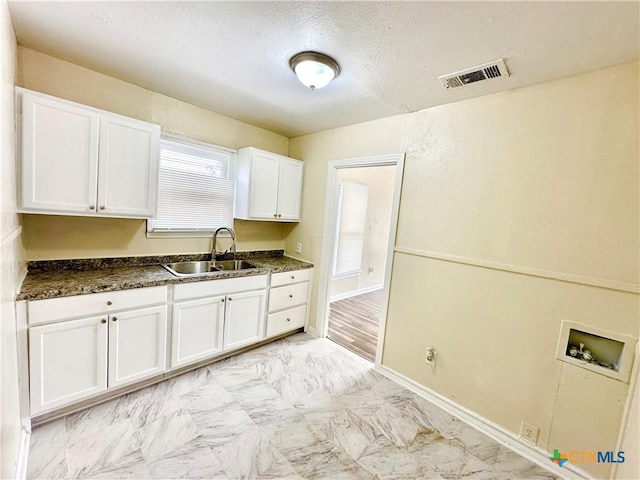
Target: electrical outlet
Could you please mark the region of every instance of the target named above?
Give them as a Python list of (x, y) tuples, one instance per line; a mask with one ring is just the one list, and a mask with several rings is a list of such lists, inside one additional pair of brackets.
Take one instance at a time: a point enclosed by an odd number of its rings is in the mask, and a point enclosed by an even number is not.
[(296, 253), (300, 254), (301, 252), (302, 254), (302, 244), (301, 242), (297, 242), (296, 245)]
[(522, 421), (520, 429), (520, 437), (530, 442), (535, 445), (537, 441), (539, 433), (539, 428), (536, 426), (526, 422)]
[(435, 367), (436, 363), (436, 359), (437, 353), (433, 347), (428, 347), (426, 348), (425, 357), (425, 364)]

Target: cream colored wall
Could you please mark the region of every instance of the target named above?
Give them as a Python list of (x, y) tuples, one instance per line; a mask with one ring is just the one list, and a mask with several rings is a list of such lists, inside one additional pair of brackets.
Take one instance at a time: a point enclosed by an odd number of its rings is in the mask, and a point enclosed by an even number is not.
[(15, 478), (20, 443), (21, 421), (17, 356), (17, 341), (15, 303), (14, 299), (24, 265), (24, 257), (20, 240), (20, 229), (19, 218), (16, 213), (15, 184), (14, 86), (17, 60), (17, 51), (16, 40), (8, 9), (6, 0), (0, 0), (0, 70), (1, 74), (0, 97), (0, 133), (1, 137), (0, 162), (0, 307), (0, 381), (1, 385), (0, 404), (0, 443), (1, 447), (0, 478)]
[[(253, 146), (277, 153), (288, 154), (288, 138), (238, 121), (198, 107), (78, 66), (24, 47), (19, 47), (19, 86), (161, 125), (163, 134), (192, 139), (231, 148)], [(174, 239), (146, 239), (146, 221), (39, 215), (24, 215), (24, 242), (28, 260), (102, 257), (203, 252), (211, 251), (211, 240), (206, 238)], [(238, 239), (238, 250), (273, 249), (283, 248), (285, 229), (281, 223), (236, 221), (234, 226)]]
[[(285, 240), (288, 252), (298, 240), (312, 245), (308, 257), (319, 265), (321, 258), (322, 230), (327, 160), (404, 151), (406, 158), (383, 359), (382, 363), (517, 434), (522, 419), (540, 427), (539, 446), (547, 450), (614, 450), (628, 385), (556, 360), (554, 354), (562, 318), (635, 336), (638, 332), (638, 240), (639, 236), (638, 63), (634, 62), (564, 79), (438, 107), (419, 112), (291, 139), (290, 155), (304, 159), (307, 172), (313, 172), (315, 186), (305, 183), (303, 218)], [(424, 350), (429, 344), (438, 350), (438, 367), (424, 366)], [(608, 476), (609, 464), (579, 465), (599, 477)]]
[(377, 167), (347, 168), (339, 170), (338, 176), (341, 181), (352, 181), (369, 186), (369, 190), (362, 259), (362, 270), (360, 274), (344, 278), (333, 278), (330, 283), (330, 296), (337, 295), (383, 285), (384, 278), (393, 196), (396, 166), (379, 166)]

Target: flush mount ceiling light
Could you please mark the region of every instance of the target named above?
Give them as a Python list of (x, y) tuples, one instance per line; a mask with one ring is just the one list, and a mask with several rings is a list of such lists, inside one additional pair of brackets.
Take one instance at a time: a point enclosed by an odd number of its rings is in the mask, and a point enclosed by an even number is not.
[(317, 88), (321, 88), (325, 86), (339, 74), (340, 70), (339, 66), (335, 60), (328, 56), (321, 53), (310, 51), (305, 51), (295, 55), (290, 59), (289, 64), (301, 83), (313, 90)]

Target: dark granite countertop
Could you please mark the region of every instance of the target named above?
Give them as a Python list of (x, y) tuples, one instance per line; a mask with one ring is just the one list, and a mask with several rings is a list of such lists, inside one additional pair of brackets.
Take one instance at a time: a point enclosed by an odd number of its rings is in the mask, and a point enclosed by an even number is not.
[(128, 257), (108, 259), (90, 259), (32, 262), (28, 264), (28, 272), (16, 300), (36, 300), (138, 288), (162, 285), (193, 282), (258, 275), (311, 268), (313, 264), (283, 256), (283, 250), (254, 252), (238, 252), (237, 258), (248, 259), (256, 268), (238, 271), (213, 272), (208, 274), (188, 277), (176, 277), (160, 265), (160, 263), (210, 259), (209, 255), (190, 255), (151, 257)]

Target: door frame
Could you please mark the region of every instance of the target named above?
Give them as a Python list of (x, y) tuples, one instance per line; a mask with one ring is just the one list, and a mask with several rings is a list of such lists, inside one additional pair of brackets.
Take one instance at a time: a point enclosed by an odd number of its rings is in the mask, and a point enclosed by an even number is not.
[(336, 234), (337, 210), (338, 170), (349, 168), (385, 166), (396, 166), (390, 228), (387, 249), (387, 253), (383, 286), (384, 300), (378, 335), (375, 362), (376, 367), (381, 365), (389, 299), (391, 273), (397, 229), (401, 191), (404, 168), (404, 153), (334, 160), (328, 163), (322, 249), (322, 255), (320, 264), (317, 307), (316, 316), (316, 335), (323, 338), (328, 336), (329, 290), (331, 278), (331, 271), (334, 259)]

